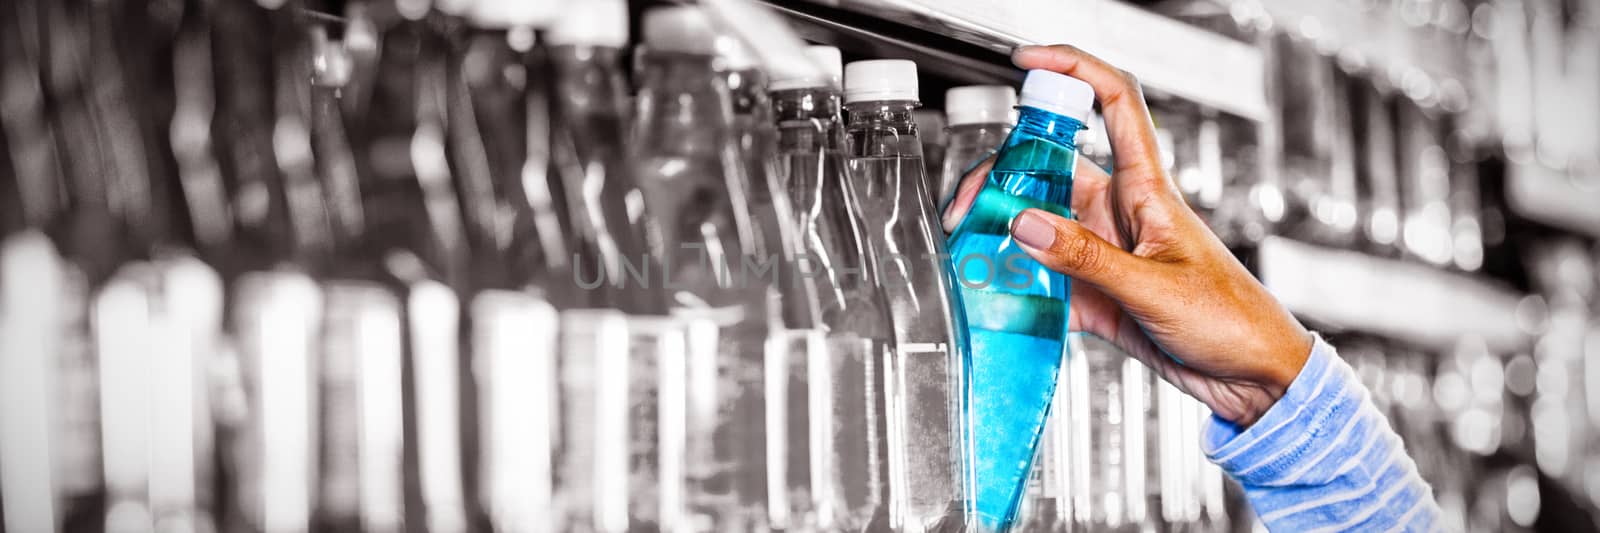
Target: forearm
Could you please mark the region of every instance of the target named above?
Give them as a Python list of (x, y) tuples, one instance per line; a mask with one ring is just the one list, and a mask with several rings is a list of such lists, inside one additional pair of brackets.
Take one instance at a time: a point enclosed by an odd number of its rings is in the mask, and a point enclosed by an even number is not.
[(1420, 478), (1400, 439), (1374, 405), (1351, 368), (1338, 358), (1332, 347), (1319, 338), (1314, 344), (1311, 357), (1282, 398), (1248, 429), (1213, 417), (1205, 435), (1206, 454), (1243, 485), (1250, 502), (1266, 526), (1273, 531), (1382, 531), (1391, 530), (1428, 531), (1438, 529), (1440, 512), (1429, 486)]

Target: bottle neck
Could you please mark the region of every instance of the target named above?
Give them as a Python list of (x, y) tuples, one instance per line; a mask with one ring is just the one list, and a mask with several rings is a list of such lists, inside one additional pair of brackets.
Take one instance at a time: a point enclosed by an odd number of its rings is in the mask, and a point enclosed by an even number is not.
[(1087, 127), (1081, 122), (1073, 118), (1032, 107), (1021, 107), (1018, 123), (1011, 134), (1013, 138), (1023, 136), (1044, 139), (1060, 145), (1070, 150), (1076, 150), (1075, 138), (1078, 132)]
[(729, 93), (725, 77), (714, 68), (714, 57), (710, 55), (665, 51), (643, 50), (640, 73), (640, 97), (650, 96), (659, 101), (670, 95), (676, 99), (680, 96), (700, 96), (726, 98)]
[(729, 92), (724, 79), (713, 67), (714, 57), (710, 55), (651, 51), (642, 59), (641, 88), (637, 97), (637, 119), (632, 137), (635, 148), (643, 157), (676, 156), (703, 157), (721, 157), (715, 152), (728, 144), (732, 121)]
[(556, 89), (563, 108), (571, 115), (600, 114), (624, 116), (626, 107), (626, 86), (621, 65), (622, 50), (612, 47), (577, 45), (559, 45), (551, 48), (549, 52), (550, 63), (556, 79)]
[(737, 117), (749, 117), (762, 123), (770, 122), (771, 109), (769, 97), (766, 91), (767, 83), (766, 75), (755, 69), (741, 69), (724, 72), (723, 77), (730, 93), (733, 114)]
[(324, 196), (331, 228), (333, 245), (337, 248), (354, 247), (364, 234), (365, 217), (360, 194), (361, 188), (356, 172), (356, 161), (345, 126), (339, 100), (337, 87), (313, 86), (311, 90), (312, 108), (312, 141), (317, 154)]
[(772, 103), (776, 119), (781, 126), (785, 122), (808, 121), (814, 119), (837, 121), (842, 116), (841, 107), (841, 97), (838, 91), (830, 88), (816, 87), (774, 91)]
[(890, 128), (913, 135), (917, 134), (914, 112), (921, 104), (915, 101), (906, 100), (902, 101), (861, 101), (843, 104), (848, 114), (847, 128), (851, 129), (880, 128)]
[(913, 115), (914, 110), (919, 106), (919, 102), (908, 100), (891, 101), (864, 101), (844, 104), (848, 119), (846, 126), (851, 157), (922, 157), (922, 150), (917, 127)]
[[(1016, 127), (1006, 139), (999, 152), (994, 170), (1056, 171), (1069, 175), (1073, 172), (1077, 155), (1075, 141), (1076, 134), (1084, 128), (1083, 124), (1075, 119), (1035, 108), (1023, 107)], [(1069, 197), (1063, 201), (1071, 201)]]
[(779, 131), (779, 149), (784, 152), (811, 151), (822, 149), (836, 150), (842, 148), (841, 99), (838, 91), (830, 88), (802, 88), (774, 92), (772, 104)]
[(1014, 124), (995, 122), (986, 122), (982, 123), (967, 123), (950, 126), (946, 129), (950, 137), (967, 134), (997, 132), (1008, 133), (1014, 128)]

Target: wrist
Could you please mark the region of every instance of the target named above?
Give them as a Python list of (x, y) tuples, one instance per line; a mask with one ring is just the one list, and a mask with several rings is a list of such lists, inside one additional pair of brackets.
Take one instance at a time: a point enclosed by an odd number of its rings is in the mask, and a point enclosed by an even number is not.
[(1275, 357), (1270, 359), (1274, 362), (1267, 371), (1263, 385), (1270, 390), (1274, 400), (1279, 399), (1300, 374), (1311, 354), (1315, 341), (1312, 334), (1300, 327), (1296, 327), (1294, 333), (1274, 350)]
[(1271, 347), (1265, 349), (1264, 356), (1260, 360), (1268, 362), (1256, 383), (1258, 394), (1255, 401), (1246, 402), (1246, 406), (1233, 421), (1242, 427), (1248, 427), (1258, 420), (1280, 400), (1299, 376), (1310, 357), (1315, 344), (1315, 337), (1296, 323), (1290, 334), (1286, 335), (1278, 342), (1271, 343)]

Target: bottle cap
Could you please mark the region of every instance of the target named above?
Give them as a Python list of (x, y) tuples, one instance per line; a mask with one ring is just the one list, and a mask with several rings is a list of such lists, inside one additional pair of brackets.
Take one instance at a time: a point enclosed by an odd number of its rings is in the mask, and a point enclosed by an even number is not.
[(471, 13), (470, 18), (477, 26), (496, 28), (533, 27), (541, 27), (547, 24), (554, 14), (554, 2), (547, 0), (476, 0), (470, 4)]
[(757, 62), (751, 50), (734, 36), (723, 34), (715, 37), (715, 47), (717, 54), (722, 61), (722, 68), (731, 71), (738, 71), (756, 68)]
[(583, 0), (569, 5), (555, 23), (551, 25), (546, 35), (548, 43), (558, 45), (578, 45), (620, 48), (627, 44), (628, 34), (627, 6), (624, 0)]
[(717, 54), (717, 39), (708, 16), (698, 7), (690, 6), (673, 6), (652, 9), (644, 14), (643, 21), (644, 44), (651, 50), (698, 54)]
[(1041, 70), (1029, 70), (1022, 88), (1020, 102), (1021, 106), (1036, 108), (1072, 118), (1086, 124), (1092, 110), (1095, 96), (1092, 87), (1084, 81), (1051, 71)]
[(842, 58), (840, 50), (834, 46), (807, 46), (803, 53), (807, 56), (824, 77), (820, 78), (775, 79), (770, 84), (770, 89), (774, 91), (832, 86), (837, 87), (842, 77)]
[(918, 82), (916, 64), (908, 60), (868, 60), (849, 63), (844, 70), (844, 103), (866, 101), (919, 101)]
[(945, 93), (945, 110), (949, 125), (953, 127), (968, 124), (998, 123), (1013, 124), (1015, 120), (1017, 100), (1016, 92), (1009, 86), (997, 85), (977, 85), (952, 88)]
[(476, 0), (434, 0), (433, 7), (439, 11), (448, 15), (455, 16), (469, 16), (474, 12)]

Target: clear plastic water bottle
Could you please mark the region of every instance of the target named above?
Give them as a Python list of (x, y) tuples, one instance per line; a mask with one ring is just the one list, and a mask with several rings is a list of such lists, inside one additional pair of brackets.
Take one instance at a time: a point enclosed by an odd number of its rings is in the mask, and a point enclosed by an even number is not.
[(745, 171), (748, 209), (755, 217), (762, 247), (754, 252), (756, 265), (771, 263), (778, 269), (772, 274), (774, 307), (781, 310), (782, 328), (780, 340), (782, 359), (768, 362), (768, 411), (776, 418), (769, 420), (767, 433), (771, 483), (767, 496), (770, 500), (772, 527), (787, 530), (812, 519), (810, 478), (806, 466), (814, 454), (806, 435), (809, 430), (811, 404), (807, 383), (809, 362), (828, 358), (815, 277), (801, 273), (793, 261), (804, 254), (789, 197), (778, 177), (777, 132), (765, 73), (757, 68), (751, 52), (729, 35), (718, 38), (725, 80), (730, 90), (737, 142)]
[(0, 484), (0, 501), (6, 508), (3, 525), (9, 530), (60, 531), (62, 503), (56, 495), (67, 483), (58, 470), (68, 459), (62, 438), (75, 436), (65, 430), (66, 417), (72, 414), (61, 401), (64, 386), (70, 386), (71, 374), (61, 369), (62, 345), (71, 339), (60, 335), (67, 306), (64, 275), (68, 269), (43, 231), (29, 230), (12, 234), (0, 242), (0, 319), (0, 397), (9, 405), (33, 405), (28, 409), (10, 409), (0, 412), (0, 429), (7, 438), (0, 440), (0, 465), (11, 475), (31, 482)]
[(778, 176), (786, 186), (804, 248), (806, 274), (815, 280), (827, 346), (826, 357), (807, 364), (809, 396), (817, 407), (810, 412), (809, 431), (812, 448), (809, 483), (814, 527), (821, 531), (881, 531), (888, 523), (887, 425), (884, 390), (894, 339), (888, 304), (880, 288), (859, 200), (848, 184), (838, 83), (842, 68), (838, 48), (814, 45), (805, 52), (829, 74), (821, 79), (773, 80), (773, 103), (779, 130)]
[(1017, 92), (1009, 86), (993, 85), (954, 87), (945, 94), (945, 112), (948, 123), (948, 147), (941, 166), (935, 199), (942, 205), (948, 203), (958, 183), (968, 170), (996, 151), (1005, 140), (1016, 121)]
[(405, 519), (404, 404), (404, 287), (385, 272), (381, 256), (367, 246), (372, 237), (365, 230), (368, 220), (381, 221), (363, 210), (364, 191), (372, 192), (373, 175), (357, 176), (360, 161), (352, 141), (361, 138), (365, 124), (342, 113), (340, 92), (347, 89), (351, 71), (344, 46), (319, 31), (313, 34), (309, 132), (312, 152), (324, 196), (332, 237), (320, 282), (323, 294), (318, 348), (321, 360), (314, 369), (319, 418), (317, 427), (319, 476), (312, 529), (378, 532), (400, 530)]
[(926, 186), (920, 141), (911, 112), (919, 105), (915, 64), (902, 59), (852, 62), (845, 67), (845, 104), (852, 190), (861, 203), (863, 219), (879, 271), (879, 285), (888, 297), (897, 345), (890, 371), (889, 400), (891, 492), (892, 522), (903, 531), (922, 531), (951, 526), (963, 520), (961, 401), (967, 345), (964, 321), (945, 249), (943, 235)]
[(562, 437), (556, 454), (558, 528), (567, 531), (622, 532), (634, 522), (648, 522), (653, 513), (635, 515), (634, 510), (654, 510), (655, 374), (661, 348), (682, 349), (668, 341), (678, 335), (668, 315), (664, 290), (657, 284), (637, 283), (627, 278), (628, 269), (655, 267), (648, 245), (646, 215), (639, 205), (630, 210), (628, 196), (638, 194), (638, 184), (625, 156), (625, 130), (628, 111), (620, 54), (628, 39), (627, 5), (621, 0), (592, 0), (566, 7), (544, 35), (552, 86), (551, 171), (563, 184), (564, 202), (575, 236), (573, 262), (583, 307), (563, 311), (560, 368), (562, 386)]
[[(546, 169), (552, 167), (549, 70), (543, 49), (534, 47), (533, 30), (550, 21), (550, 2), (496, 1), (435, 4), (446, 13), (466, 20), (464, 26), (437, 19), (434, 25), (460, 32), (446, 40), (454, 49), (446, 64), (447, 153), (472, 256), (462, 307), (472, 380), (470, 438), (476, 483), (466, 487), (472, 499), (473, 523), (482, 520), (495, 530), (532, 530), (568, 527), (563, 520), (574, 505), (557, 505), (556, 494), (562, 481), (555, 463), (565, 435), (587, 435), (597, 416), (584, 416), (588, 424), (558, 424), (562, 406), (588, 406), (593, 394), (570, 394), (560, 388), (560, 309), (569, 310), (588, 306), (590, 301), (573, 289), (578, 249), (577, 231), (558, 235), (568, 222), (559, 210), (561, 183)], [(558, 396), (582, 400), (558, 404)], [(605, 360), (593, 353), (585, 362)], [(547, 267), (557, 261), (565, 271)], [(592, 320), (598, 327), (612, 322)]]
[(1020, 123), (1000, 150), (995, 166), (969, 213), (949, 238), (952, 259), (959, 274), (971, 342), (968, 417), (973, 473), (971, 501), (982, 530), (1004, 530), (1011, 527), (1053, 396), (1068, 331), (1069, 279), (1034, 262), (1008, 234), (1012, 218), (1026, 208), (1036, 208), (1071, 217), (1072, 172), (1076, 161), (1075, 138), (1093, 103), (1093, 91), (1085, 82), (1053, 72), (1031, 71), (1022, 90)]
[[(922, 108), (913, 111), (913, 119), (916, 124), (923, 151), (925, 187), (931, 194), (938, 194), (940, 171), (946, 159), (949, 142), (947, 134), (947, 120), (944, 112), (937, 109)], [(940, 198), (936, 196), (932, 198), (936, 206), (940, 204)]]
[[(1067, 389), (1064, 418), (1069, 431), (1072, 472), (1068, 491), (1073, 501), (1071, 523), (1076, 530), (1130, 532), (1140, 531), (1148, 525), (1149, 510), (1146, 504), (1149, 469), (1147, 465), (1148, 373), (1140, 361), (1121, 355), (1113, 345), (1097, 337), (1074, 334), (1071, 338), (1064, 385)], [(1184, 496), (1193, 492), (1187, 482), (1180, 482)], [(1160, 437), (1181, 440), (1183, 432)]]
[(716, 38), (705, 13), (694, 7), (670, 7), (647, 12), (644, 22), (644, 50), (632, 159), (646, 207), (660, 233), (661, 274), (676, 316), (687, 322), (687, 349), (660, 360), (658, 379), (660, 500), (656, 528), (747, 531), (766, 529), (768, 522), (767, 414), (766, 375), (769, 360), (782, 360), (784, 347), (773, 342), (781, 314), (771, 308), (773, 287), (745, 269), (745, 260), (763, 248), (757, 219), (747, 202), (750, 193), (733, 128), (732, 107), (725, 79), (716, 69)]

